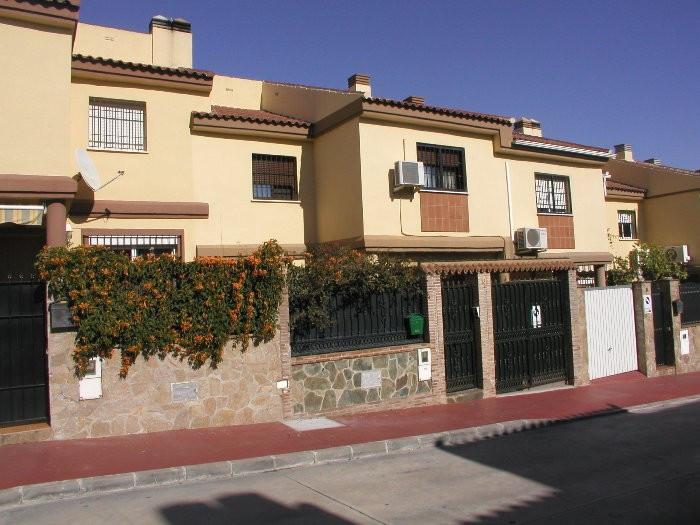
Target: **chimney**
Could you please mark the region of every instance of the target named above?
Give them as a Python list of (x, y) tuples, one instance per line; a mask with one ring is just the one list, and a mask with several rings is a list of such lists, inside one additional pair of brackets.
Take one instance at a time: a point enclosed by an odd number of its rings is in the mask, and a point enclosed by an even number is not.
[(514, 128), (514, 132), (532, 136), (542, 137), (541, 123), (537, 120), (523, 117), (515, 122)]
[(656, 165), (661, 165), (661, 160), (658, 158), (650, 158), (643, 161), (645, 163)]
[(619, 160), (634, 161), (632, 149), (631, 145), (627, 144), (619, 144), (614, 146), (615, 156), (616, 159)]
[(413, 95), (412, 95), (405, 98), (404, 101), (405, 102), (412, 104), (423, 105), (425, 104), (425, 100), (424, 97), (417, 96)]
[(371, 86), (370, 77), (371, 76), (359, 73), (356, 73), (348, 78), (348, 88), (352, 91), (360, 92), (364, 94), (365, 97), (371, 97)]
[(150, 20), (150, 32), (152, 40), (152, 63), (159, 66), (170, 67), (179, 67), (192, 68), (192, 45), (191, 22), (180, 18), (172, 19), (158, 14)]

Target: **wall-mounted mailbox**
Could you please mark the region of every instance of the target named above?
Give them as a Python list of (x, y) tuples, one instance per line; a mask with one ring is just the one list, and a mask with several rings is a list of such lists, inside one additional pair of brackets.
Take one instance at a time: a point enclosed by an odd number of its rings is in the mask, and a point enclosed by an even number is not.
[(65, 302), (54, 302), (49, 305), (50, 321), (50, 327), (52, 331), (67, 331), (74, 330), (77, 328), (72, 319), (71, 313), (67, 303)]
[(102, 386), (101, 382), (102, 364), (102, 360), (99, 358), (93, 358), (89, 360), (87, 372), (84, 377), (79, 381), (79, 394), (81, 400), (97, 399), (102, 397)]
[(425, 322), (424, 317), (420, 314), (414, 313), (407, 317), (408, 330), (410, 336), (416, 336), (424, 334)]
[(418, 380), (420, 381), (431, 380), (431, 355), (430, 348), (422, 348), (417, 350), (418, 364)]

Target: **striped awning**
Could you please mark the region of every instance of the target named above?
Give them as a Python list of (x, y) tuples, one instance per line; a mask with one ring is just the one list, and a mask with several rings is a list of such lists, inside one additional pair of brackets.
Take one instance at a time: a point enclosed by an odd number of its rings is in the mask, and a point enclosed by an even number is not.
[(0, 205), (0, 224), (8, 223), (12, 223), (20, 225), (31, 225), (38, 226), (42, 225), (45, 212), (44, 205)]

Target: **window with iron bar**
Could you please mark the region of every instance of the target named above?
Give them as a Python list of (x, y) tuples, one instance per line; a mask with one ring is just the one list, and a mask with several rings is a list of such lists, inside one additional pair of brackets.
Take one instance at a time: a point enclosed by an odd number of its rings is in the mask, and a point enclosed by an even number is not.
[(89, 147), (103, 149), (125, 151), (146, 151), (146, 126), (145, 113), (146, 107), (144, 102), (125, 101), (96, 98), (91, 97), (89, 103)]
[(425, 171), (425, 189), (466, 192), (467, 190), (465, 170), (465, 154), (463, 148), (459, 148), (418, 143), (417, 148), (417, 161), (423, 162)]
[(570, 214), (572, 209), (571, 207), (569, 177), (543, 174), (536, 174), (536, 204), (538, 213)]
[(627, 210), (618, 210), (618, 216), (619, 238), (629, 240), (637, 238), (636, 217), (635, 211)]
[(88, 235), (86, 244), (93, 246), (104, 246), (111, 250), (117, 251), (126, 255), (132, 259), (150, 254), (157, 255), (168, 254), (175, 255), (179, 255), (180, 251), (180, 235), (161, 235), (155, 234), (153, 235)]
[(252, 154), (252, 173), (253, 195), (254, 199), (281, 200), (298, 200), (296, 157), (262, 154)]

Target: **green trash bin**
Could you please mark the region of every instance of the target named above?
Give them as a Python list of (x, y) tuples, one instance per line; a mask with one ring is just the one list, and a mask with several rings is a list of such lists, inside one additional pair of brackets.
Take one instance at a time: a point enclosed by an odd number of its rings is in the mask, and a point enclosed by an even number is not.
[(424, 334), (425, 321), (423, 315), (414, 313), (407, 317), (408, 330), (410, 336), (416, 336)]

